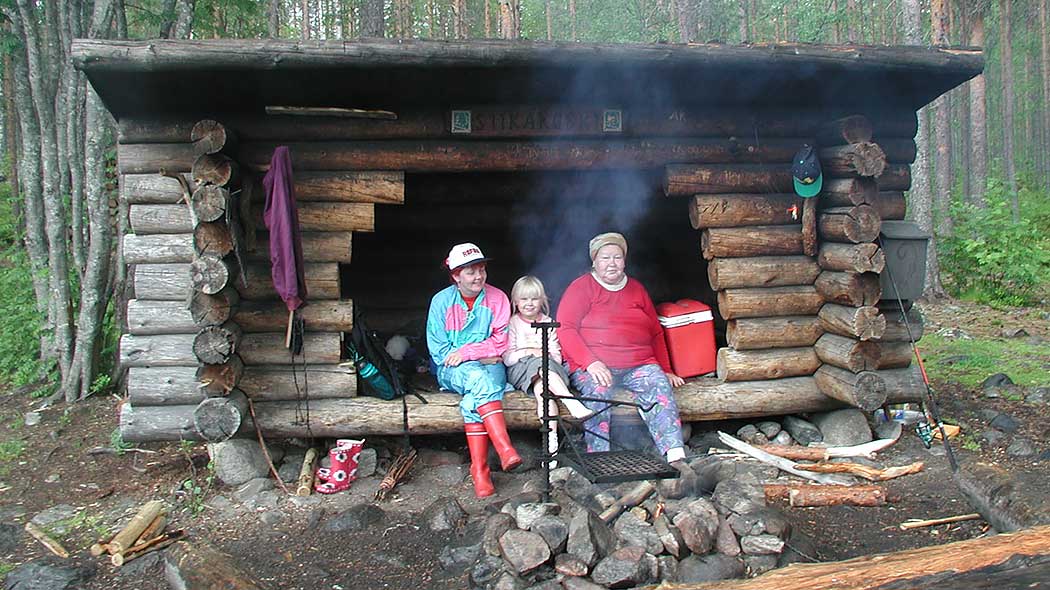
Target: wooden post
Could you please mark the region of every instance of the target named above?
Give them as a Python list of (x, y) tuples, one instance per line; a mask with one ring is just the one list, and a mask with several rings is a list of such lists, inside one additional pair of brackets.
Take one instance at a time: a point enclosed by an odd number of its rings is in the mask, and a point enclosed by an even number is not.
[(818, 369), (814, 376), (821, 391), (830, 397), (866, 411), (874, 411), (887, 402), (886, 384), (877, 373), (870, 371), (855, 373), (836, 367), (825, 364)]

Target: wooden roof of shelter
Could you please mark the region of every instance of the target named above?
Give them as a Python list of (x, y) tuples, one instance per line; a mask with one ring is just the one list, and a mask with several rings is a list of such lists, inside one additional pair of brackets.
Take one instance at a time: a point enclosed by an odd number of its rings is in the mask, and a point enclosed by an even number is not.
[(611, 44), (496, 41), (363, 40), (306, 42), (281, 40), (116, 41), (83, 39), (74, 41), (72, 53), (76, 66), (83, 70), (115, 117), (197, 112), (261, 112), (266, 105), (344, 107), (379, 109), (408, 105), (440, 104), (537, 103), (671, 106), (690, 104), (744, 107), (894, 107), (919, 108), (951, 88), (981, 73), (984, 60), (980, 48), (787, 44), (724, 45), (720, 44)]

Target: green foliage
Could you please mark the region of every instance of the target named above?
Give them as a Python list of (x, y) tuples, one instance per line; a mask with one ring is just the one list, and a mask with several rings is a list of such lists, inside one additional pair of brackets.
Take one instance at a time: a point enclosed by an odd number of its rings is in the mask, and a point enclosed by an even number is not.
[(0, 380), (18, 387), (38, 380), (42, 373), (42, 364), (39, 359), (40, 329), (43, 319), (37, 309), (28, 259), (19, 237), (18, 224), (12, 212), (12, 200), (9, 183), (0, 183)]
[(25, 449), (25, 441), (18, 439), (0, 441), (0, 477), (6, 476), (9, 473), (14, 462), (21, 456)]
[(942, 240), (942, 274), (946, 287), (955, 295), (993, 306), (1022, 306), (1037, 303), (1050, 281), (1050, 236), (1050, 197), (1022, 187), (1020, 198), (1025, 205), (1021, 221), (1013, 222), (1006, 188), (1000, 179), (994, 178), (990, 180), (986, 195), (989, 205), (984, 209), (979, 209), (970, 204), (959, 204), (952, 209), (955, 222), (954, 236)]
[[(1024, 386), (1050, 386), (1050, 375), (1045, 368), (1046, 359), (1050, 358), (1050, 343), (1035, 344), (1019, 339), (975, 338), (946, 338), (935, 333), (923, 335), (919, 344), (930, 378), (934, 380), (958, 382), (968, 387), (976, 387), (989, 375), (1000, 372), (1006, 373), (1016, 384)], [(946, 358), (952, 362), (945, 363)]]
[(6, 576), (10, 572), (15, 569), (16, 565), (12, 563), (5, 561), (0, 561), (0, 577)]
[(117, 428), (112, 431), (110, 438), (110, 447), (113, 448), (118, 456), (125, 454), (128, 449), (132, 448), (132, 444), (123, 439), (119, 428)]

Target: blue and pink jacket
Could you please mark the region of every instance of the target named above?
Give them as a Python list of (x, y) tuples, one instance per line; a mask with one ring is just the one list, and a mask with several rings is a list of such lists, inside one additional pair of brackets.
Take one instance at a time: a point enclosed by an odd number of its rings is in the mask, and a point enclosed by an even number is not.
[(500, 356), (508, 349), (508, 328), (511, 312), (509, 299), (505, 293), (490, 285), (486, 285), (474, 303), (470, 312), (456, 285), (451, 285), (435, 294), (431, 301), (427, 323), (427, 344), (433, 362), (440, 367), (449, 353), (460, 349), (464, 362)]

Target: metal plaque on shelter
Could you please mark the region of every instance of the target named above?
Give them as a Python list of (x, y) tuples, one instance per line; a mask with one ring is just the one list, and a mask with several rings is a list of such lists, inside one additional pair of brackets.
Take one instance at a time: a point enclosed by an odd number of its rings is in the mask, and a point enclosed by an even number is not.
[(470, 110), (453, 110), (451, 113), (451, 133), (456, 134), (470, 134), (472, 131), (472, 119)]
[(622, 132), (622, 111), (618, 109), (606, 109), (603, 113), (603, 119), (602, 130), (606, 133), (618, 133)]

